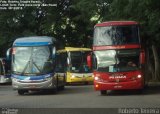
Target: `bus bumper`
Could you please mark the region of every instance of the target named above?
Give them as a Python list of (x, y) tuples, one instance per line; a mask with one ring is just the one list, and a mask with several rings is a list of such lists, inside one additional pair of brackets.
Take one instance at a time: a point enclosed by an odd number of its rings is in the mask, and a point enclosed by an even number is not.
[(20, 89), (27, 90), (35, 90), (48, 89), (52, 89), (56, 88), (56, 80), (53, 78), (51, 78), (48, 80), (41, 81), (37, 82), (39, 81), (35, 82), (29, 81), (25, 82), (19, 81), (15, 79), (12, 79), (12, 86), (14, 90), (22, 90)]
[(67, 78), (66, 82), (69, 83), (83, 82), (93, 82), (94, 78), (93, 74), (91, 73), (69, 73), (67, 74)]
[(143, 89), (144, 85), (141, 80), (134, 80), (136, 81), (122, 82), (118, 82), (120, 83), (114, 82), (98, 82), (94, 81), (94, 86), (95, 90), (124, 90), (129, 89), (127, 90), (132, 89)]
[(72, 78), (68, 81), (66, 81), (72, 83), (77, 82), (93, 82), (94, 78), (92, 77), (88, 77), (82, 78), (84, 77), (80, 78)]

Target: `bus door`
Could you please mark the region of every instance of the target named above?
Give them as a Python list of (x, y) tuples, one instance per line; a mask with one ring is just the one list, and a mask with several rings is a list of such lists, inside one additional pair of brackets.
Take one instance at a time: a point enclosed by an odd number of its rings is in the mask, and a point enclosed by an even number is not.
[(58, 53), (57, 56), (56, 64), (57, 62), (56, 69), (56, 75), (58, 79), (58, 84), (60, 85), (64, 85), (66, 81), (66, 77), (67, 63), (67, 53), (66, 52), (64, 53)]

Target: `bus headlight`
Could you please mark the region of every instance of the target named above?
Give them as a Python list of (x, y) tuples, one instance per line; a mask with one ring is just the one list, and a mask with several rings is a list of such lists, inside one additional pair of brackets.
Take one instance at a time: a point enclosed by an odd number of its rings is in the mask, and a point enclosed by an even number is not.
[(95, 76), (94, 79), (96, 81), (104, 82), (106, 80), (104, 80), (100, 77), (99, 76)]
[(74, 74), (73, 76), (72, 74), (71, 78), (75, 78)]
[(52, 80), (52, 77), (48, 77), (44, 79), (47, 81)]
[(139, 74), (137, 77), (138, 78), (139, 78), (143, 77)]
[(18, 82), (20, 80), (16, 78), (12, 78), (13, 83), (14, 82)]
[(93, 78), (97, 81), (98, 79), (99, 81), (99, 77), (95, 76), (97, 77)]

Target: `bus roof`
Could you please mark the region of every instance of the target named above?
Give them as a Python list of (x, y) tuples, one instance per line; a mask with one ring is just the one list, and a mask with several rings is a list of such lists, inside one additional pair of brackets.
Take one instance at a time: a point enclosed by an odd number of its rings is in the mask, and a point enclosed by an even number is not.
[(24, 37), (18, 38), (14, 41), (13, 46), (41, 46), (53, 44), (53, 42), (56, 42), (56, 39), (52, 37), (44, 36), (35, 36), (31, 37)]
[(134, 21), (106, 21), (108, 22), (104, 22), (96, 24), (95, 27), (100, 26), (113, 26), (120, 25), (118, 26), (129, 25), (138, 25), (138, 22)]
[(57, 51), (60, 52), (64, 52), (77, 51), (91, 51), (91, 49), (89, 48), (83, 48), (71, 47), (65, 47), (65, 49), (59, 50)]

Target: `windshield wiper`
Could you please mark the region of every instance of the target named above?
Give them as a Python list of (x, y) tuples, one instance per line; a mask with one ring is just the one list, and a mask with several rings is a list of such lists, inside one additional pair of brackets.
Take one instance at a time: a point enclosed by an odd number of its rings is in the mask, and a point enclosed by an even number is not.
[(24, 73), (26, 70), (31, 61), (28, 61), (25, 67), (21, 73), (21, 75), (24, 75)]
[[(24, 69), (21, 74), (21, 75), (28, 74), (34, 74), (32, 73), (25, 73), (26, 70), (31, 61), (28, 61)], [(32, 61), (33, 65), (37, 68), (40, 73), (42, 73), (42, 72), (39, 67), (35, 64), (36, 63)]]
[(35, 66), (39, 71), (41, 73), (43, 72), (41, 70), (34, 61), (33, 63), (32, 61), (33, 65), (35, 65)]

